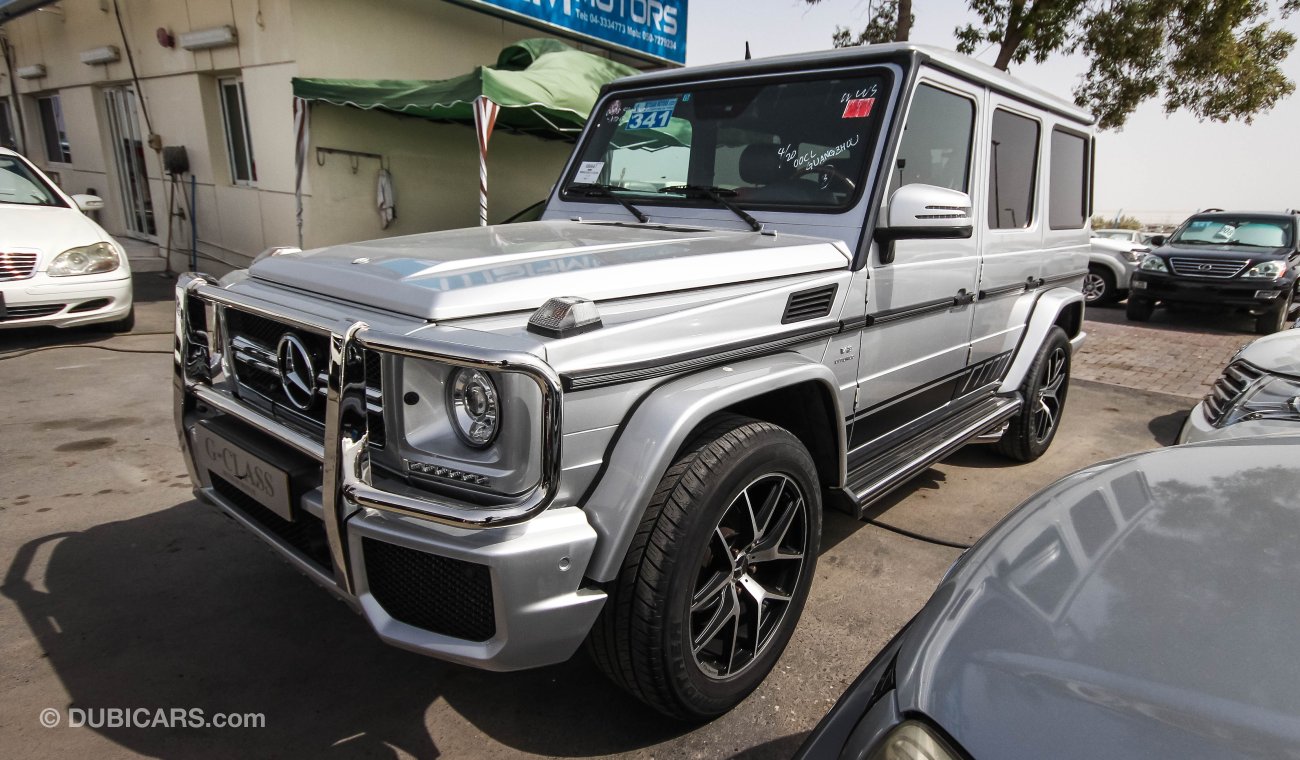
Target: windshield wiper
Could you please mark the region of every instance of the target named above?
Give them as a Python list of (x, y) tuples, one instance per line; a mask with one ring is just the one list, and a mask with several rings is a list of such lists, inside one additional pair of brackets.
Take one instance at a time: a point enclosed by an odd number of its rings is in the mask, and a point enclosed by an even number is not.
[(735, 191), (724, 188), (693, 185), (680, 185), (661, 188), (659, 193), (673, 193), (682, 194), (687, 196), (704, 197), (709, 199), (733, 212), (750, 226), (753, 231), (762, 232), (763, 225), (741, 208), (726, 199), (724, 195), (735, 196)]
[(574, 183), (567, 186), (570, 191), (580, 191), (588, 197), (605, 197), (613, 199), (635, 216), (639, 222), (644, 223), (650, 222), (648, 216), (622, 197), (616, 195), (614, 191), (627, 189), (619, 186), (595, 183)]

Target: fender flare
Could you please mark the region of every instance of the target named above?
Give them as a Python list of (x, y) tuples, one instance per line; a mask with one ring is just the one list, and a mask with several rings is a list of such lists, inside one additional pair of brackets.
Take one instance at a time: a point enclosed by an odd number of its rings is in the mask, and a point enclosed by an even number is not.
[[(1036, 302), (1013, 361), (999, 389), (999, 393), (1012, 393), (1019, 389), (1038, 350), (1052, 327), (1058, 325), (1063, 312), (1077, 303), (1082, 311), (1084, 300), (1081, 292), (1066, 288), (1054, 288), (1041, 295)], [(1074, 351), (1078, 350), (1086, 334), (1082, 330), (1082, 318), (1078, 327), (1074, 329), (1064, 325)]]
[(1089, 266), (1096, 265), (1103, 266), (1109, 270), (1115, 278), (1117, 284), (1117, 288), (1122, 289), (1127, 288), (1127, 280), (1130, 272), (1119, 262), (1114, 257), (1103, 254), (1093, 254), (1089, 253)]
[(810, 381), (825, 384), (838, 428), (837, 449), (839, 480), (844, 482), (847, 444), (835, 375), (824, 364), (791, 351), (716, 368), (672, 380), (650, 391), (634, 409), (615, 439), (598, 483), (582, 506), (599, 539), (585, 576), (600, 583), (617, 578), (624, 558), (657, 485), (692, 432), (710, 416), (746, 400), (782, 388)]

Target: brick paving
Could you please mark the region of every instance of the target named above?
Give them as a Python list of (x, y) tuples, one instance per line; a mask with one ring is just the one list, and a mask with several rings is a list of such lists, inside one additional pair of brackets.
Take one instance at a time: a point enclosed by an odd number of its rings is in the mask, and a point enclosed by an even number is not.
[(1241, 347), (1255, 340), (1252, 318), (1228, 314), (1157, 310), (1149, 323), (1128, 322), (1121, 307), (1091, 307), (1086, 311), (1085, 326), (1088, 336), (1080, 353), (1073, 358), (1072, 377), (1131, 388), (1199, 399), (1207, 392), (1231, 356)]

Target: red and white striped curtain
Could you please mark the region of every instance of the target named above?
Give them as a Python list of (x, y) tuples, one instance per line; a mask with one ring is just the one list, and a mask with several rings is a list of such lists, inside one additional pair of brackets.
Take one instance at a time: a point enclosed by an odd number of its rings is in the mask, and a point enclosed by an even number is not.
[(495, 124), (500, 107), (495, 103), (484, 96), (479, 96), (473, 102), (475, 126), (478, 141), (479, 157), (479, 216), (480, 226), (487, 226), (487, 155), (488, 143)]

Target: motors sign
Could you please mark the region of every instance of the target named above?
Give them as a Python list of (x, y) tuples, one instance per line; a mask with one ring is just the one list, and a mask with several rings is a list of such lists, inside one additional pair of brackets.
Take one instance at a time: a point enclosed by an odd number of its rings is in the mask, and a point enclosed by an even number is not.
[(626, 53), (658, 62), (685, 64), (687, 0), (451, 0), (459, 4), (521, 23), (584, 39), (603, 46), (617, 48)]

